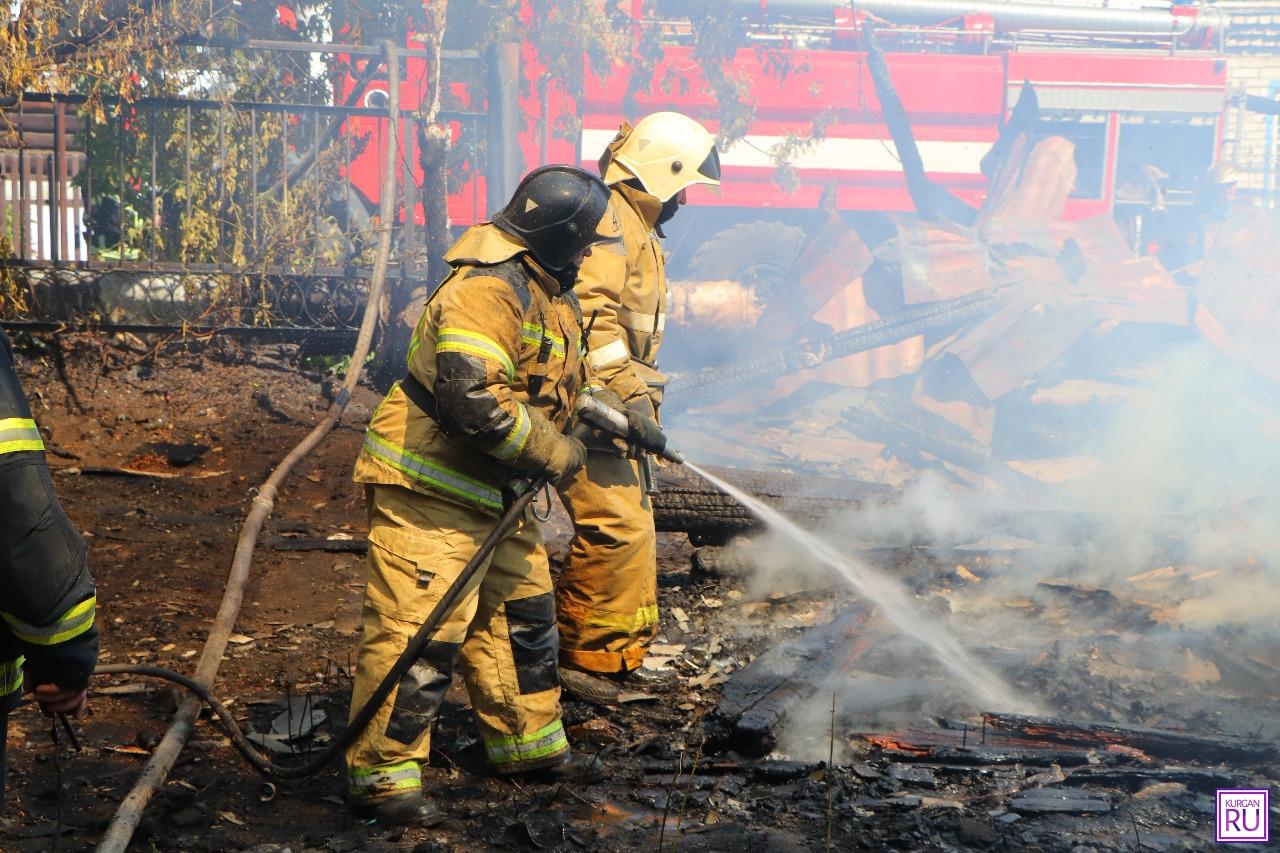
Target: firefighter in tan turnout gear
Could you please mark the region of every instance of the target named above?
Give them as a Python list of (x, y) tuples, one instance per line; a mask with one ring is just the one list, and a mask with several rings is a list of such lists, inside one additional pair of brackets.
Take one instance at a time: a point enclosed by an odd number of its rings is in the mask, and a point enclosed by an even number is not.
[[(624, 124), (599, 161), (601, 174), (611, 191), (610, 205), (622, 227), (622, 243), (598, 249), (582, 266), (576, 288), (588, 331), (588, 360), (596, 377), (632, 413), (655, 419), (665, 379), (655, 363), (662, 337), (667, 296), (660, 228), (685, 201), (685, 190), (694, 184), (719, 185), (720, 169), (713, 136), (691, 117), (663, 111), (641, 119), (634, 128)], [(586, 466), (559, 490), (576, 530), (567, 564), (555, 587), (561, 664), (567, 670), (641, 681), (640, 663), (657, 630), (656, 535), (641, 460), (617, 448), (592, 446)], [(570, 671), (564, 678), (570, 690), (579, 676)]]
[[(502, 485), (518, 473), (560, 479), (585, 463), (583, 443), (562, 433), (586, 380), (580, 309), (571, 289), (581, 260), (621, 236), (604, 183), (587, 172), (567, 166), (547, 166), (529, 173), (493, 221), (470, 228), (446, 253), (452, 270), (427, 303), (410, 345), (407, 375), (393, 387), (372, 417), (353, 477), (366, 485), (370, 546), (361, 643), (352, 701), (353, 712), (361, 707), (490, 531), (503, 508)], [(431, 727), (459, 662), (489, 762), (496, 773), (587, 779), (600, 771), (572, 757), (560, 716), (556, 625), (548, 559), (535, 521), (527, 513), (520, 526), (497, 546), (487, 567), (478, 572), (419, 658), (347, 753), (350, 799), (356, 812), (390, 822), (430, 825), (442, 819), (442, 812), (422, 794), (421, 766), (428, 761)]]

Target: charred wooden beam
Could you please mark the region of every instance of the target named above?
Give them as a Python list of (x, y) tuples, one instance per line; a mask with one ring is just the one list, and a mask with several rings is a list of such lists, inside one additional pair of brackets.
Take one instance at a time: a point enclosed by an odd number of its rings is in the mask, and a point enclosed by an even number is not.
[(876, 28), (870, 22), (863, 22), (863, 28), (867, 50), (867, 62), (884, 119), (898, 153), (910, 195), (920, 217), (930, 222), (949, 221), (967, 225), (974, 221), (975, 215), (973, 208), (929, 180), (904, 107), (893, 83), (885, 56), (876, 36)]
[(747, 755), (758, 756), (773, 750), (782, 724), (792, 710), (815, 693), (823, 678), (830, 672), (845, 669), (866, 650), (867, 643), (861, 631), (870, 614), (870, 608), (861, 603), (843, 610), (830, 622), (808, 631), (795, 641), (771, 649), (733, 676), (723, 687), (721, 699), (710, 717), (707, 733), (712, 742), (730, 746)]
[(885, 56), (876, 36), (876, 28), (871, 23), (863, 23), (868, 65), (882, 113), (901, 162), (908, 190), (918, 213), (922, 219), (933, 222), (940, 221), (943, 217), (937, 207), (917, 144), (912, 133), (905, 109), (893, 83)]
[[(734, 499), (682, 468), (670, 467), (657, 470), (659, 490), (651, 499), (657, 530), (664, 532), (684, 532), (697, 545), (721, 544), (760, 527), (760, 520)], [(836, 515), (853, 511), (866, 503), (890, 500), (894, 494), (893, 488), (874, 483), (739, 469), (714, 469), (716, 473), (782, 511), (802, 524), (813, 524)]]
[[(832, 360), (903, 341), (929, 331), (957, 325), (993, 311), (1002, 305), (1006, 291), (992, 290), (912, 307), (899, 314), (838, 332), (826, 338), (813, 342), (812, 346), (823, 352), (825, 360)], [(728, 365), (709, 368), (675, 377), (667, 387), (664, 398), (665, 407), (680, 409), (708, 404), (747, 387), (758, 387), (767, 381), (812, 367), (813, 363), (803, 358), (794, 345), (788, 345)]]
[(1098, 753), (1090, 750), (1074, 750), (1039, 748), (1011, 748), (982, 746), (962, 747), (929, 745), (920, 747), (913, 746), (910, 750), (884, 749), (885, 754), (898, 761), (924, 761), (935, 764), (979, 767), (1017, 765), (1040, 766), (1085, 767), (1098, 759)]
[(955, 425), (909, 401), (905, 402), (886, 394), (875, 394), (848, 389), (843, 392), (855, 404), (843, 411), (848, 427), (861, 437), (881, 442), (893, 447), (922, 452), (986, 477), (1009, 488), (1034, 490), (1041, 485), (1038, 481), (1016, 470), (994, 456), (989, 448), (975, 443)]
[[(982, 159), (980, 167), (984, 175), (994, 182), (998, 182), (998, 177), (1011, 160), (1016, 161), (1026, 156), (1024, 151), (1021, 158), (1013, 151), (1020, 140), (1026, 140), (1035, 130), (1041, 116), (1037, 93), (1029, 80), (1024, 79), (1018, 98), (1008, 120), (1003, 126), (995, 143), (990, 150)], [(1013, 171), (1020, 171), (1021, 164), (1017, 163)]]
[(315, 537), (296, 537), (280, 536), (267, 539), (265, 544), (274, 550), (281, 551), (322, 551), (334, 553), (346, 553), (365, 554), (368, 550), (368, 540), (363, 538), (357, 539), (326, 539)]
[(1280, 755), (1275, 744), (1236, 736), (1210, 735), (1099, 723), (1079, 722), (1050, 718), (986, 712), (984, 719), (988, 727), (1003, 731), (1011, 731), (1026, 737), (1046, 742), (1103, 748), (1116, 746), (1131, 747), (1153, 756), (1169, 759), (1201, 761), (1207, 763), (1231, 762), (1236, 763), (1263, 763), (1274, 760)]
[(1023, 814), (1104, 814), (1112, 811), (1112, 804), (1106, 794), (1058, 788), (1035, 788), (1021, 791), (1008, 802), (1009, 810)]
[[(657, 531), (687, 533), (695, 544), (713, 544), (726, 542), (733, 537), (761, 527), (759, 519), (731, 497), (708, 487), (704, 488), (667, 488), (651, 497)], [(830, 499), (810, 498), (788, 498), (781, 500), (765, 500), (776, 505), (799, 523), (814, 523), (855, 507), (854, 503)]]
[(1177, 782), (1204, 794), (1222, 788), (1247, 787), (1242, 774), (1212, 769), (1185, 767), (1082, 767), (1067, 775), (1063, 784), (1074, 786), (1081, 785), (1094, 785), (1127, 789), (1135, 792), (1155, 782)]

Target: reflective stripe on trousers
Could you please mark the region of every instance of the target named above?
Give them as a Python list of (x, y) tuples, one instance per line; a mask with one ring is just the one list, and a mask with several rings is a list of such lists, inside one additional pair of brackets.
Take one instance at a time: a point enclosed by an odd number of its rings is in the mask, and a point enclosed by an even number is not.
[(584, 469), (576, 473), (569, 485), (561, 484), (558, 490), (575, 528), (566, 566), (557, 580), (557, 609), (560, 632), (560, 655), (562, 664), (591, 672), (614, 673), (639, 667), (649, 643), (657, 633), (658, 615), (656, 572), (656, 539), (653, 520), (636, 461), (609, 454), (592, 452)]
[(529, 762), (535, 762), (567, 751), (569, 746), (561, 719), (556, 720), (540, 730), (527, 734), (483, 738), (488, 758), (491, 764), (500, 769), (506, 765), (518, 764), (522, 767)]
[(370, 798), (376, 796), (389, 796), (422, 788), (421, 768), (418, 762), (410, 760), (376, 767), (354, 767), (349, 769), (349, 793), (354, 797)]
[[(560, 718), (555, 611), (549, 567), (536, 522), (526, 519), (494, 549), (487, 566), (480, 570), (435, 630), (425, 648), (345, 756), (352, 773), (414, 761), (425, 767), (431, 751), (431, 730), (458, 662), (478, 728), (494, 762), (508, 772), (555, 764), (569, 747)], [(366, 490), (370, 513), (368, 571), (362, 619), (363, 635), (356, 663), (351, 708), (360, 708), (398, 659), (424, 619), (456, 581), (495, 522), (489, 515), (434, 494), (422, 494), (398, 486), (374, 485)], [(397, 790), (377, 781), (361, 781), (366, 796), (387, 795)]]
[(659, 610), (657, 605), (646, 605), (633, 614), (615, 614), (599, 611), (593, 612), (582, 621), (586, 626), (608, 628), (621, 632), (631, 633), (659, 624)]

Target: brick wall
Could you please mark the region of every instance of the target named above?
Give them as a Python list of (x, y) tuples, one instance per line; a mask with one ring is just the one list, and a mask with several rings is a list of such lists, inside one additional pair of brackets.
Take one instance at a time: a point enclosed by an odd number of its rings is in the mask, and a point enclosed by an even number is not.
[[(1259, 3), (1257, 13), (1241, 13), (1238, 6), (1231, 11), (1231, 26), (1228, 30), (1228, 80), (1232, 93), (1280, 98), (1280, 12), (1275, 3)], [(1223, 158), (1236, 164), (1241, 174), (1241, 186), (1246, 192), (1255, 193), (1269, 201), (1280, 189), (1280, 177), (1277, 150), (1280, 145), (1280, 117), (1270, 117), (1241, 110), (1233, 105), (1228, 109), (1224, 135)]]
[[(1277, 189), (1277, 145), (1280, 141), (1280, 117), (1271, 117), (1244, 111), (1233, 105), (1228, 109), (1224, 135), (1224, 158), (1235, 163), (1241, 174), (1241, 188), (1253, 192)], [(1280, 56), (1256, 56), (1234, 55), (1228, 58), (1228, 79), (1232, 92), (1268, 97), (1280, 97)], [(1268, 187), (1268, 174), (1272, 178)]]

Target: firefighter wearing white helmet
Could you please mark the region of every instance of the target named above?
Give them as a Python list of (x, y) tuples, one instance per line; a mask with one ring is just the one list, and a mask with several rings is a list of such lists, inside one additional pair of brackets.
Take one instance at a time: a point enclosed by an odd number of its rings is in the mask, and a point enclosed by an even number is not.
[[(607, 398), (616, 395), (615, 405), (655, 418), (666, 379), (655, 364), (663, 334), (667, 296), (660, 228), (685, 201), (685, 190), (694, 185), (719, 186), (720, 168), (713, 135), (693, 119), (675, 112), (656, 112), (631, 127), (624, 123), (599, 160), (601, 175), (611, 191), (611, 205), (622, 228), (622, 243), (596, 250), (582, 265), (575, 291), (581, 303), (588, 340), (588, 361)], [(575, 526), (568, 562), (555, 588), (563, 685), (572, 692), (584, 673), (627, 680), (636, 686), (657, 687), (637, 670), (657, 629), (656, 538), (643, 461), (614, 446), (589, 447), (588, 464), (559, 492)]]

